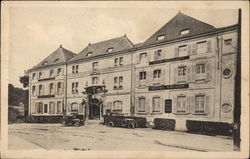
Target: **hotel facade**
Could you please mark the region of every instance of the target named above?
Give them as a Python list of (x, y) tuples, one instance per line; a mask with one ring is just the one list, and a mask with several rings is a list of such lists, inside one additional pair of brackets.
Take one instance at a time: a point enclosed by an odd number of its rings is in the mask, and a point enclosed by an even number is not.
[(233, 25), (221, 28), (217, 28), (179, 12), (179, 13), (141, 44), (133, 44), (126, 35), (116, 38), (96, 43), (90, 44), (77, 54), (65, 49), (61, 46), (54, 52), (40, 63), (29, 70), (30, 83), (29, 114), (33, 121), (40, 122), (50, 120), (60, 119), (64, 115), (74, 111), (86, 115), (87, 119), (99, 119), (108, 112), (115, 112), (133, 116), (139, 116), (146, 117), (148, 121), (152, 121), (155, 117), (174, 119), (180, 123), (185, 123), (186, 119), (197, 120), (233, 123), (235, 75), (236, 69), (237, 41), (238, 25)]

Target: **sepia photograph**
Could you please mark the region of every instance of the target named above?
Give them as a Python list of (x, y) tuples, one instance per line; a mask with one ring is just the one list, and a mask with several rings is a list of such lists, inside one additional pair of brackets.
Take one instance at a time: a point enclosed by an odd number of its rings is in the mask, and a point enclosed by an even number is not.
[(223, 5), (227, 2), (159, 2), (110, 2), (73, 2), (65, 1), (43, 2), (6, 2), (2, 3), (1, 27), (1, 158), (205, 158), (248, 158), (249, 152), (249, 30), (249, 3), (241, 1)]

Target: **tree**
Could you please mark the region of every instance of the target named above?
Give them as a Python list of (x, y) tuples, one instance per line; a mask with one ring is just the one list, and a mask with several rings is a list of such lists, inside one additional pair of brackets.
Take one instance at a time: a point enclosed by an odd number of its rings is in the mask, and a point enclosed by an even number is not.
[(29, 86), (29, 76), (25, 75), (23, 76), (21, 76), (19, 80), (23, 85), (24, 89), (25, 88)]

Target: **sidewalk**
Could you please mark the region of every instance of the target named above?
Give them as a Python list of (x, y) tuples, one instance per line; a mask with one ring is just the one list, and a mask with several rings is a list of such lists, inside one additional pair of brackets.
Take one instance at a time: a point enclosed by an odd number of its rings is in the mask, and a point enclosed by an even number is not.
[(19, 137), (14, 135), (10, 135), (9, 133), (8, 138), (8, 149), (20, 149), (18, 150), (23, 149), (43, 149), (43, 148), (37, 145), (30, 142)]

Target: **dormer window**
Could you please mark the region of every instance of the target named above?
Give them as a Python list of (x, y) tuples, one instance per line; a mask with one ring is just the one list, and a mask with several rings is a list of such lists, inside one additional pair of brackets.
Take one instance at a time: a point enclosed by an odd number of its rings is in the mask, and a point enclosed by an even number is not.
[(183, 29), (185, 30), (181, 30), (180, 35), (185, 35), (189, 33), (190, 31), (190, 29)]
[(89, 52), (85, 55), (88, 57), (90, 57), (91, 56), (93, 52)]
[(54, 63), (58, 62), (59, 60), (59, 58), (56, 58), (54, 61)]
[(113, 51), (113, 48), (108, 48), (106, 52), (110, 53), (111, 52)]
[(157, 37), (157, 40), (161, 40), (165, 39), (166, 35), (161, 35)]
[(46, 65), (47, 63), (47, 61), (45, 61), (45, 63), (44, 61), (42, 65)]

